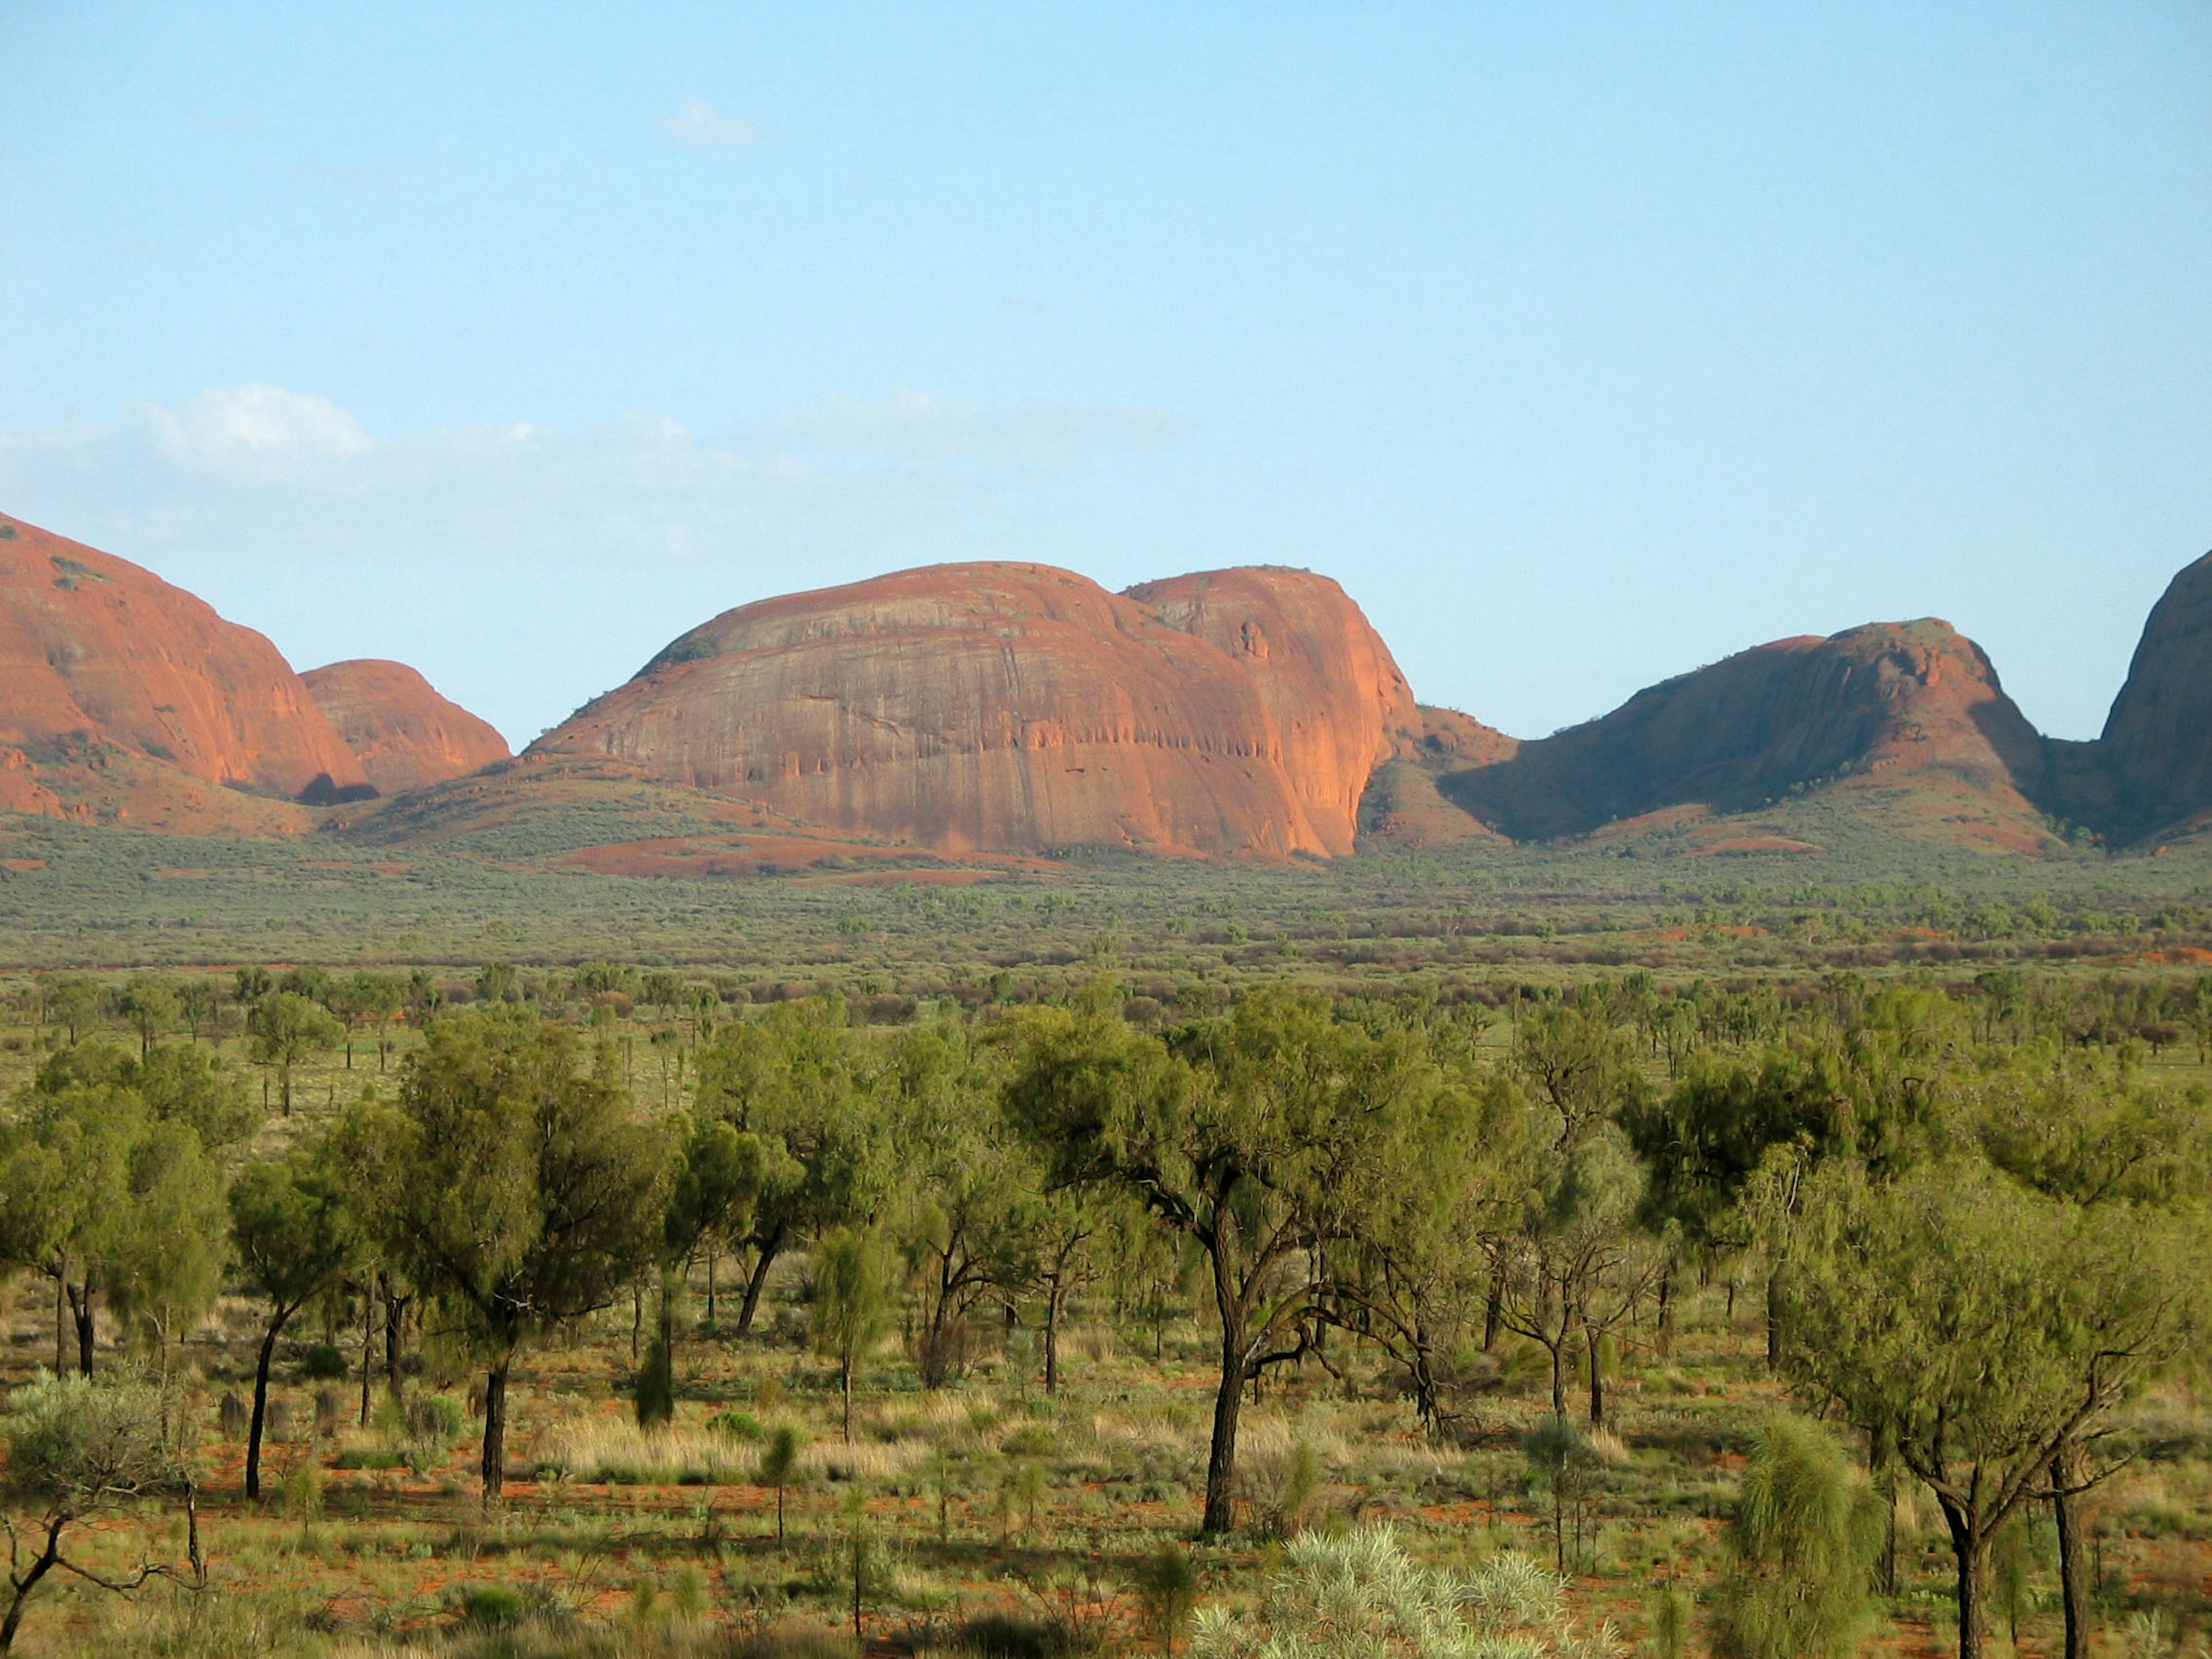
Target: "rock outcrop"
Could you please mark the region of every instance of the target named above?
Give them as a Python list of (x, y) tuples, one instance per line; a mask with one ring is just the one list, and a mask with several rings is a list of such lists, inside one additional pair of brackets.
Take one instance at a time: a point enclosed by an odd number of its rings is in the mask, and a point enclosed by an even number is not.
[(2114, 835), (2126, 839), (2166, 827), (2212, 809), (2212, 554), (2206, 554), (2178, 573), (2148, 617), (2122, 689), (2112, 706), (2094, 757), (2107, 789), (2105, 801), (2078, 788), (2075, 799), (2089, 796), (2085, 818), (2102, 817)]
[(268, 796), (322, 803), (371, 793), (367, 775), (283, 658), (261, 634), (222, 620), (206, 603), (134, 564), (16, 520), (0, 519), (0, 747), (24, 756), (6, 798), (40, 811), (39, 782), (21, 774), (96, 765), (113, 751), (155, 763), (134, 776), (173, 775)]
[(1335, 583), (1290, 570), (1229, 570), (1113, 594), (1082, 576), (1042, 565), (980, 563), (929, 568), (734, 609), (678, 638), (629, 683), (589, 705), (528, 752), (623, 757), (670, 781), (748, 799), (799, 822), (936, 849), (1029, 852), (1097, 845), (1211, 854), (1335, 855), (1352, 850), (1359, 794), (1377, 761), (1418, 739), (1418, 714), (1389, 653)]
[[(1394, 754), (1413, 752), (1422, 735), (1422, 718), (1403, 675), (1371, 623), (1330, 578), (1278, 567), (1243, 567), (1175, 577), (1133, 586), (1126, 592), (1170, 625), (1206, 640), (1237, 660), (1255, 682), (1271, 716), (1282, 763), (1309, 815), (1328, 839), (1341, 826), (1356, 823), (1359, 799), (1376, 765)], [(1350, 851), (1349, 841), (1331, 839), (1330, 851)]]
[(2041, 741), (2002, 689), (1984, 653), (1945, 622), (1931, 620), (1862, 626), (1832, 636), (1793, 638), (1756, 647), (1638, 693), (1613, 714), (1519, 748), (1498, 762), (1447, 772), (1441, 791), (1480, 820), (1518, 841), (1577, 835), (1665, 808), (1696, 804), (1722, 813), (1749, 811), (1827, 785), (1861, 781), (1929, 788), (1948, 799), (1963, 790), (2021, 823), (2032, 842), (2045, 764)]
[(489, 724), (440, 695), (416, 670), (398, 662), (369, 659), (342, 661), (307, 671), (301, 677), (313, 699), (356, 757), (372, 785), (383, 794), (395, 794), (471, 774), (511, 756), (506, 740)]

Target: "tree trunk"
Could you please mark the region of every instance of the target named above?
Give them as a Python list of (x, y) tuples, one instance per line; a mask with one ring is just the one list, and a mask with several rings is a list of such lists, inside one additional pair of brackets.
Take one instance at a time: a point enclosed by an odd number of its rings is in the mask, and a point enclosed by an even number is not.
[(1063, 1292), (1058, 1281), (1054, 1280), (1048, 1292), (1044, 1337), (1044, 1389), (1048, 1397), (1056, 1394), (1058, 1377), (1057, 1351), (1057, 1336)]
[(1671, 1359), (1674, 1316), (1673, 1291), (1677, 1265), (1670, 1256), (1661, 1276), (1657, 1289), (1657, 1314), (1655, 1332), (1655, 1342), (1657, 1356), (1662, 1362)]
[(710, 1243), (707, 1248), (706, 1259), (707, 1295), (707, 1320), (710, 1327), (716, 1323), (717, 1282), (716, 1270), (720, 1249)]
[(1222, 1313), (1222, 1359), (1213, 1417), (1204, 1512), (1200, 1528), (1204, 1533), (1218, 1535), (1229, 1534), (1234, 1528), (1234, 1484), (1238, 1425), (1245, 1380), (1245, 1340), (1242, 1322), (1224, 1299)]
[(59, 1560), (58, 1540), (68, 1517), (59, 1517), (49, 1522), (45, 1549), (21, 1578), (15, 1581), (15, 1594), (3, 1620), (0, 1620), (0, 1652), (11, 1651), (27, 1600), (40, 1581)]
[(484, 1427), (481, 1474), (483, 1498), (488, 1504), (498, 1502), (502, 1497), (505, 1471), (504, 1441), (507, 1387), (514, 1352), (509, 1348), (487, 1374), (484, 1406)]
[(55, 1309), (55, 1374), (59, 1377), (69, 1374), (67, 1350), (68, 1323), (67, 1317), (67, 1257), (64, 1255), (57, 1258), (54, 1268), (56, 1282)]
[(275, 1346), (286, 1320), (282, 1316), (271, 1320), (258, 1349), (245, 1471), (246, 1495), (249, 1501), (257, 1501), (261, 1495), (260, 1456), (264, 1433), (269, 1376)]
[(1552, 1396), (1553, 1415), (1563, 1424), (1567, 1418), (1565, 1366), (1566, 1334), (1563, 1332), (1558, 1339), (1548, 1345), (1552, 1363)]
[(387, 1389), (396, 1401), (404, 1398), (401, 1364), (401, 1351), (406, 1305), (413, 1298), (394, 1296), (388, 1274), (382, 1284), (385, 1310), (385, 1357)]
[(81, 1291), (74, 1286), (68, 1291), (68, 1297), (76, 1337), (80, 1373), (88, 1377), (94, 1375), (96, 1334), (95, 1287), (88, 1273)]
[(1781, 1273), (1778, 1268), (1770, 1273), (1765, 1291), (1766, 1362), (1770, 1371), (1778, 1370), (1781, 1359), (1782, 1328), (1780, 1304)]
[(293, 1102), (291, 1066), (288, 1060), (280, 1066), (280, 1086), (282, 1113), (288, 1119), (291, 1116)]
[(1605, 1419), (1604, 1373), (1601, 1334), (1597, 1327), (1586, 1325), (1585, 1332), (1589, 1372), (1589, 1423), (1593, 1429), (1603, 1427)]
[(1482, 1349), (1486, 1353), (1494, 1349), (1499, 1334), (1503, 1311), (1503, 1282), (1500, 1277), (1492, 1275), (1486, 1306)]
[(2087, 1484), (2089, 1472), (2087, 1449), (2075, 1439), (2062, 1443), (2052, 1466), (2052, 1507), (2057, 1525), (2060, 1578), (2065, 1629), (2064, 1659), (2090, 1659), (2090, 1589), (2082, 1487)]
[(1957, 1564), (1956, 1583), (1959, 1638), (1959, 1659), (1983, 1659), (1987, 1645), (1987, 1573), (1990, 1541), (1987, 1534), (1978, 1534), (1964, 1516), (1947, 1504), (1946, 1514)]
[(750, 1335), (769, 1269), (781, 1250), (786, 1230), (780, 1225), (760, 1243), (758, 1258), (748, 1280), (737, 1328), (737, 1335), (740, 1340)]
[(370, 1279), (364, 1282), (364, 1316), (359, 1410), (359, 1427), (368, 1428), (370, 1419), (370, 1400), (374, 1358), (374, 1281)]

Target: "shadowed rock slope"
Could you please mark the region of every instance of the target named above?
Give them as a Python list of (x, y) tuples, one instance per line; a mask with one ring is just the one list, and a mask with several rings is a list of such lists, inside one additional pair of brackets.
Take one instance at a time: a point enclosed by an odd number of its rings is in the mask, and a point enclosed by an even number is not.
[(2197, 818), (2212, 810), (2212, 554), (2207, 554), (2179, 572), (2149, 615), (2123, 687), (2110, 711), (2087, 789), (2077, 783), (2069, 803), (2080, 817), (2104, 823), (2118, 837), (2136, 837)]
[(129, 562), (20, 521), (0, 518), (0, 808), (178, 828), (268, 832), (301, 826), (224, 793), (314, 803), (370, 793), (368, 776), (289, 665), (264, 635), (225, 621), (202, 600)]
[(492, 726), (438, 694), (418, 672), (405, 665), (383, 659), (351, 659), (307, 671), (301, 677), (311, 695), (360, 763), (371, 784), (382, 794), (394, 794), (472, 774), (511, 755), (506, 741)]
[(2043, 743), (2003, 690), (1984, 653), (1945, 622), (1870, 624), (1828, 637), (1792, 638), (1754, 648), (1640, 692), (1613, 713), (1480, 764), (1439, 767), (1438, 790), (1481, 822), (1516, 840), (1559, 839), (1688, 805), (1725, 815), (1753, 811), (1823, 787), (1881, 799), (1898, 827), (1910, 828), (1917, 810), (1927, 830), (1947, 837), (2026, 852), (2051, 843), (2035, 799), (2045, 778)]
[(531, 746), (528, 756), (605, 756), (629, 761), (670, 781), (750, 800), (799, 822), (938, 849), (1033, 852), (1090, 844), (1206, 854), (1336, 855), (1353, 850), (1359, 795), (1377, 762), (1419, 742), (1419, 714), (1388, 649), (1335, 583), (1301, 572), (1258, 568), (1179, 578), (1116, 596), (1080, 575), (1038, 564), (979, 563), (929, 568), (742, 606), (676, 640), (635, 678)]

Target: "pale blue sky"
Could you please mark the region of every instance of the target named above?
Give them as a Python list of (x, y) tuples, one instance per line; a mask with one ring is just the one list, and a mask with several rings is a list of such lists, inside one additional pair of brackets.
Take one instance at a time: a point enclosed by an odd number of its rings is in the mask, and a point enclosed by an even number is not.
[(1235, 562), (1299, 563), (1342, 580), (1389, 640), (1419, 694), (1528, 736), (1604, 711), (1639, 686), (1766, 638), (1932, 612), (1979, 638), (2033, 720), (2062, 736), (2095, 732), (2148, 607), (2174, 569), (2212, 545), (2212, 5), (836, 6), (0, 4), (0, 507), (149, 564), (270, 635), (298, 666), (361, 653), (404, 658), (523, 743), (713, 611), (766, 594), (939, 559), (1021, 556), (1073, 566), (1112, 585)]

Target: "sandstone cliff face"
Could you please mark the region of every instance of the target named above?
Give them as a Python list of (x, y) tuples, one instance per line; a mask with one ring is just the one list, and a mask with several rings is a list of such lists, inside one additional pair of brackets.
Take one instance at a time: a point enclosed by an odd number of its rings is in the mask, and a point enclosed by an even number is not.
[(1972, 793), (2028, 823), (2045, 765), (2040, 740), (2002, 690), (1984, 653), (1944, 622), (1932, 620), (1863, 626), (1827, 638), (1800, 637), (1762, 646), (1640, 692), (1610, 715), (1522, 746), (1508, 759), (1445, 775), (1442, 790), (1468, 811), (1517, 840), (1583, 834), (1612, 822), (1693, 802), (1724, 812), (1751, 810), (1802, 788), (1862, 780)]
[(1330, 853), (1348, 853), (1362, 794), (1377, 765), (1395, 754), (1412, 753), (1419, 744), (1423, 724), (1407, 683), (1384, 642), (1338, 584), (1325, 576), (1282, 568), (1248, 567), (1175, 577), (1129, 588), (1126, 592), (1168, 624), (1209, 641), (1238, 661), (1257, 686), (1268, 711), (1283, 767)]
[[(366, 775), (292, 670), (268, 640), (252, 630), (225, 622), (204, 602), (126, 562), (15, 520), (0, 519), (0, 745), (25, 754), (32, 766), (70, 765), (112, 745), (197, 780), (280, 797), (329, 800), (370, 788)], [(36, 800), (19, 777), (9, 798)]]
[[(1170, 594), (1179, 627), (1137, 597), (1115, 595), (1075, 574), (1035, 564), (981, 563), (938, 567), (757, 603), (727, 612), (677, 640), (634, 678), (532, 745), (530, 754), (605, 755), (637, 762), (664, 779), (747, 799), (802, 823), (941, 849), (1030, 851), (1092, 844), (1202, 854), (1330, 854), (1351, 851), (1364, 773), (1393, 743), (1391, 722), (1412, 708), (1395, 666), (1340, 590), (1292, 573), (1219, 573), (1198, 591)], [(1317, 686), (1309, 707), (1291, 689), (1310, 663), (1338, 663), (1372, 695)], [(1238, 648), (1226, 650), (1208, 635), (1225, 631)], [(1246, 647), (1248, 621), (1267, 636)]]
[(395, 794), (471, 774), (510, 756), (509, 747), (495, 727), (438, 694), (417, 671), (401, 663), (379, 659), (351, 659), (307, 671), (301, 677), (315, 701), (362, 766), (370, 783), (383, 794)]
[(2119, 834), (2142, 834), (2212, 808), (2212, 553), (2182, 569), (2150, 613), (2122, 689), (2112, 708), (2095, 757), (2108, 782), (2107, 819)]

